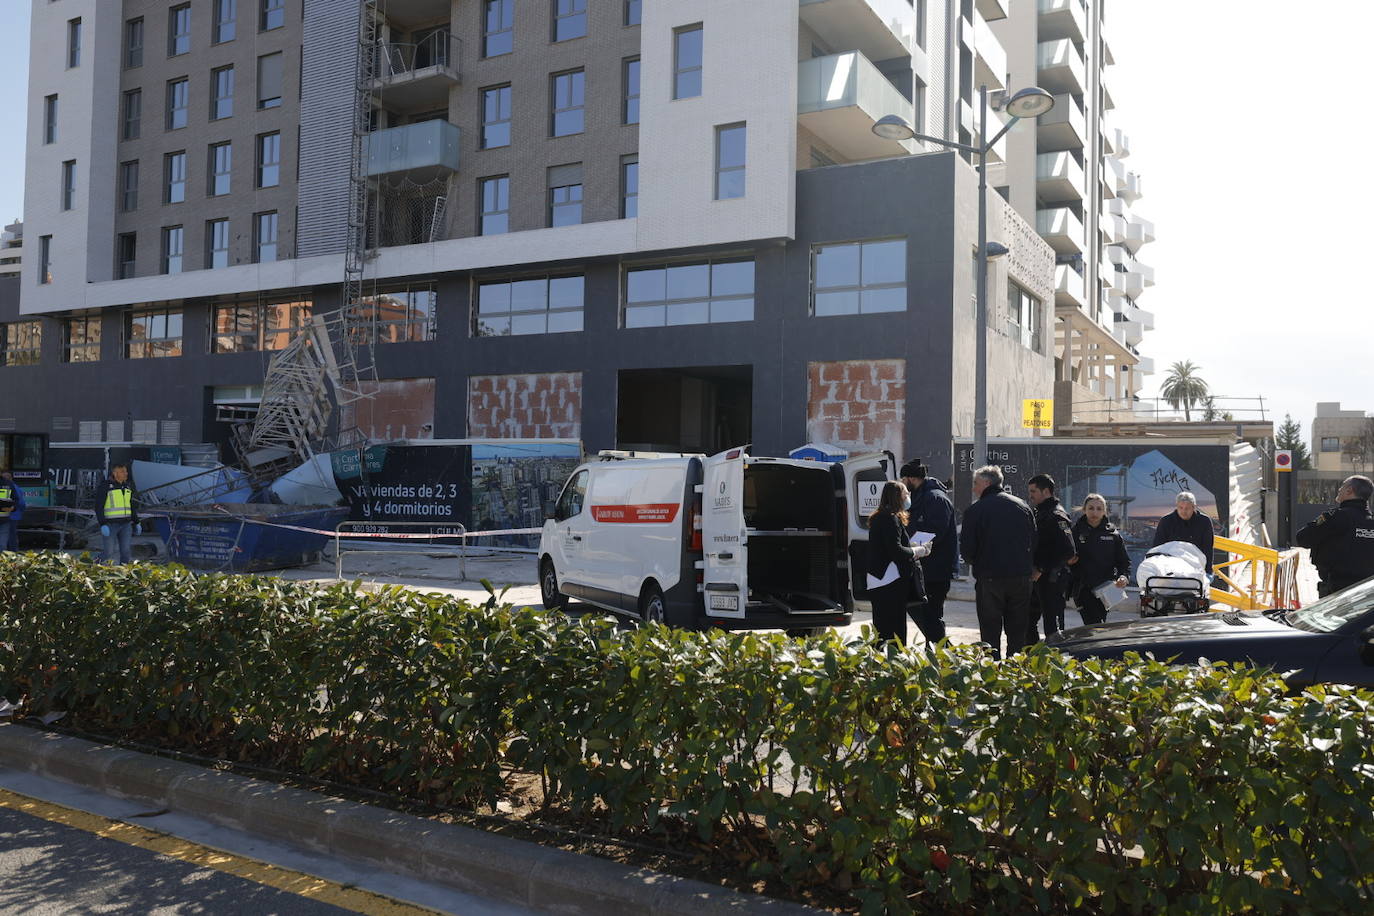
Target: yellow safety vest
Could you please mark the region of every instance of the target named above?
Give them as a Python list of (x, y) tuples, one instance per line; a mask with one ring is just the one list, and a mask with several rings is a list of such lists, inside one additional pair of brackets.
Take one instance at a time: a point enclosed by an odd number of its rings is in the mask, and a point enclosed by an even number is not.
[[(0, 500), (6, 500), (15, 501), (15, 494), (13, 488), (7, 485), (0, 485)], [(0, 507), (0, 519), (8, 518), (15, 507), (11, 506), (9, 507)]]
[(106, 519), (123, 519), (131, 517), (132, 512), (131, 501), (131, 492), (128, 488), (112, 486), (107, 493), (103, 509)]

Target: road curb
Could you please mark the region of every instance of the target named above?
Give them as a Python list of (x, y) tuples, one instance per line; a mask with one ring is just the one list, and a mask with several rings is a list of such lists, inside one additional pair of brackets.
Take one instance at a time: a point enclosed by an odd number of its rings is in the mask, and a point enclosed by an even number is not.
[(12, 724), (0, 725), (0, 766), (25, 771), (200, 818), (226, 826), (490, 898), (563, 913), (597, 916), (610, 912), (656, 916), (708, 916), (727, 913), (763, 913), (772, 916), (815, 916), (823, 911), (480, 831), (462, 826), (442, 824), (414, 816), (273, 783)]

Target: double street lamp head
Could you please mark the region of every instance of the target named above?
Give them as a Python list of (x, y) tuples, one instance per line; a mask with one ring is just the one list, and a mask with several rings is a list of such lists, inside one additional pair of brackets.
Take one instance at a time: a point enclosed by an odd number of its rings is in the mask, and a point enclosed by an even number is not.
[[(1000, 108), (1015, 120), (1038, 118), (1052, 109), (1056, 103), (1052, 94), (1040, 87), (1028, 87), (1015, 93)], [(870, 128), (874, 134), (884, 139), (895, 141), (907, 141), (917, 138), (918, 134), (908, 122), (898, 115), (889, 114), (882, 117)]]

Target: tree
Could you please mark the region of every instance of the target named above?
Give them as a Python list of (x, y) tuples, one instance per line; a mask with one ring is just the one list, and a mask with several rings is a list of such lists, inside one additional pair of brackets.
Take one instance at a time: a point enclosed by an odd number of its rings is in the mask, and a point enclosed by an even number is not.
[(1276, 443), (1278, 448), (1292, 451), (1293, 457), (1293, 465), (1295, 470), (1308, 470), (1312, 468), (1311, 456), (1307, 443), (1303, 440), (1301, 427), (1290, 415), (1286, 414), (1283, 422), (1278, 429), (1276, 436)]
[(1342, 440), (1344, 457), (1350, 461), (1356, 473), (1365, 473), (1374, 463), (1374, 416), (1366, 420), (1357, 433), (1350, 437)]
[(1182, 361), (1173, 363), (1161, 389), (1161, 395), (1175, 410), (1182, 409), (1185, 414), (1185, 420), (1191, 422), (1191, 409), (1206, 399), (1209, 393), (1209, 385), (1197, 374), (1201, 369), (1191, 361)]

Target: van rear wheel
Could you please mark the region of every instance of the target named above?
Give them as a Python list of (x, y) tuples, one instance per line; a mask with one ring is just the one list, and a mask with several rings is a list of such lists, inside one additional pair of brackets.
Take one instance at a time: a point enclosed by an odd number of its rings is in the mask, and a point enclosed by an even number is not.
[(544, 608), (551, 611), (565, 607), (567, 602), (565, 597), (559, 589), (556, 571), (551, 559), (546, 558), (541, 561), (540, 568), (540, 578), (541, 600)]
[(650, 584), (643, 591), (640, 601), (640, 616), (643, 623), (651, 623), (666, 624), (666, 605), (662, 590), (656, 584)]

